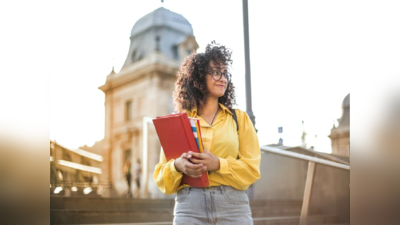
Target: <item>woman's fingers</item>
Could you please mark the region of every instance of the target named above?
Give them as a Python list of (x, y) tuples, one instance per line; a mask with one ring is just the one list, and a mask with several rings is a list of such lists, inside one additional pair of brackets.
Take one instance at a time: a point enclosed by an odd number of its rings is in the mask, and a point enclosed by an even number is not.
[(203, 171), (203, 170), (200, 172), (195, 172), (186, 174), (188, 175), (195, 178), (200, 178), (202, 176), (202, 172), (203, 172), (206, 170)]
[(190, 161), (195, 164), (204, 164), (204, 160), (192, 158), (191, 157)]
[(202, 153), (198, 153), (190, 151), (189, 151), (188, 155), (189, 154), (195, 157), (200, 158), (204, 158), (204, 155)]
[(201, 175), (202, 172), (206, 171), (207, 167), (202, 164), (194, 164), (189, 163), (185, 164), (185, 170), (187, 175)]
[[(200, 153), (196, 153), (189, 151), (188, 153), (184, 153), (180, 156), (183, 160), (183, 169), (184, 173), (192, 177), (196, 178), (200, 178), (202, 173), (205, 171), (207, 171), (207, 166), (204, 165), (204, 160), (203, 160), (198, 156), (202, 156), (201, 155)], [(196, 156), (197, 154), (197, 158)]]
[(188, 162), (186, 163), (185, 164), (185, 169), (193, 170), (197, 170), (202, 168), (203, 166), (203, 164), (195, 164)]
[(183, 153), (181, 156), (181, 157), (186, 159), (190, 159), (192, 155), (188, 153)]

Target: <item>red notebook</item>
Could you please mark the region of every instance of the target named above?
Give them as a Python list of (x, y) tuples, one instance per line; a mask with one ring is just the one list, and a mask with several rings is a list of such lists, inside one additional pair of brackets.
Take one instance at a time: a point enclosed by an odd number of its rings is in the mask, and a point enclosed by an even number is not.
[[(191, 151), (196, 152), (200, 152), (198, 148), (187, 114), (188, 113), (179, 113), (158, 117), (153, 120), (154, 125), (165, 155), (167, 160), (175, 159), (180, 157), (184, 153)], [(194, 178), (184, 174), (182, 179), (181, 184), (187, 184), (193, 187), (209, 187), (209, 182), (207, 174), (207, 171), (202, 173), (202, 178)]]

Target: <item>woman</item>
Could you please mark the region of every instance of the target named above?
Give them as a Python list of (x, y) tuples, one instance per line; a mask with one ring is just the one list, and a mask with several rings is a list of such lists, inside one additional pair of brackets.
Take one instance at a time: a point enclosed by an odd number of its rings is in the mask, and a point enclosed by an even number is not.
[(131, 162), (129, 159), (125, 161), (124, 168), (124, 174), (126, 181), (128, 185), (128, 190), (126, 196), (128, 197), (132, 197), (131, 188), (131, 180), (132, 176), (131, 171)]
[(140, 158), (137, 158), (136, 164), (135, 167), (135, 172), (136, 188), (136, 197), (139, 198), (140, 198), (140, 176), (142, 171), (141, 168), (141, 163)]
[[(189, 152), (174, 160), (167, 161), (163, 152), (161, 150), (160, 161), (156, 166), (154, 174), (154, 179), (157, 185), (163, 193), (170, 194), (177, 193), (174, 214), (174, 224), (253, 224), (247, 193), (247, 188), (253, 183), (260, 178), (259, 166), (260, 162), (260, 149), (255, 129), (247, 114), (240, 110), (236, 109), (237, 125), (230, 110), (235, 102), (234, 88), (228, 68), (232, 63), (230, 50), (213, 42), (206, 47), (205, 53), (192, 54), (185, 59), (177, 74), (178, 78), (175, 87), (174, 96), (175, 112), (186, 112), (191, 117), (199, 118), (204, 147), (204, 153)], [(196, 188), (180, 184), (183, 174), (200, 178), (203, 171), (208, 171), (210, 188)], [(193, 156), (199, 158), (194, 160)]]

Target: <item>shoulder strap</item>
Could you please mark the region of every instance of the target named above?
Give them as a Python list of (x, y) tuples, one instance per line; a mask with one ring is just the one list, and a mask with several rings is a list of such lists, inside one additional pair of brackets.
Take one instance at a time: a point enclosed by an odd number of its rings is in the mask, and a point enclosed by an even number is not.
[(237, 132), (239, 129), (239, 127), (237, 119), (236, 111), (233, 109), (229, 109), (233, 115), (232, 115), (235, 122), (237, 126)]

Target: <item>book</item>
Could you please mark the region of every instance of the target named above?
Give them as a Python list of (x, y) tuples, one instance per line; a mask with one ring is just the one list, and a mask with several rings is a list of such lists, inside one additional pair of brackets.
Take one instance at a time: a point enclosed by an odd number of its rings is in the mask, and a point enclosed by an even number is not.
[(194, 136), (199, 150), (201, 151), (199, 152), (202, 152), (200, 148), (199, 141), (198, 129), (196, 123), (197, 123), (196, 119), (197, 120), (196, 118), (190, 118), (189, 116), (189, 120), (192, 130)]
[[(191, 128), (190, 120), (186, 113), (178, 113), (164, 116), (156, 117), (153, 121), (154, 125), (162, 147), (167, 160), (175, 159), (180, 157), (184, 153), (191, 151), (196, 152), (201, 152), (197, 144), (194, 133), (192, 126)], [(193, 187), (208, 187), (209, 185), (208, 173), (206, 171), (202, 173), (201, 178), (194, 178), (184, 174), (182, 179), (181, 184), (187, 184)]]
[(204, 153), (204, 145), (203, 145), (201, 132), (200, 125), (200, 121), (201, 120), (197, 119), (196, 128), (197, 126), (197, 133), (199, 134), (197, 134), (199, 138), (200, 148), (201, 149), (199, 149), (201, 153)]

